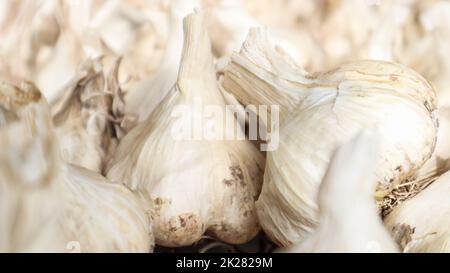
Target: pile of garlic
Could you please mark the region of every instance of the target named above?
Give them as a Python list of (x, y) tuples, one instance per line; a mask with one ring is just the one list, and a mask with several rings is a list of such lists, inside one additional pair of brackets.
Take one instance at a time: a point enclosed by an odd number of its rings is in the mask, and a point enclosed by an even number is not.
[[(0, 252), (152, 252), (155, 245), (172, 248), (193, 245), (207, 236), (226, 244), (235, 245), (250, 242), (262, 232), (286, 252), (450, 252), (449, 215), (450, 202), (445, 197), (450, 166), (450, 90), (446, 90), (450, 82), (447, 49), (450, 45), (450, 2), (443, 0), (320, 0), (131, 0), (2, 0), (0, 4)], [(440, 207), (425, 221), (421, 215), (432, 207)]]

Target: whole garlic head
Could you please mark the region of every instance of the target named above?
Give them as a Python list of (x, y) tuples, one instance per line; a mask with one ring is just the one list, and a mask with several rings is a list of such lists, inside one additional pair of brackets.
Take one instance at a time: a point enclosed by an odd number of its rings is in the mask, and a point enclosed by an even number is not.
[(436, 140), (437, 125), (435, 92), (427, 81), (414, 71), (404, 66), (392, 63), (376, 61), (361, 61), (347, 64), (326, 73), (310, 74), (294, 66), (282, 56), (273, 50), (265, 33), (261, 29), (251, 31), (240, 53), (233, 55), (230, 64), (224, 70), (223, 87), (245, 105), (281, 105), (279, 126), (274, 128), (279, 134), (279, 148), (268, 153), (263, 189), (257, 204), (258, 215), (263, 228), (276, 243), (285, 246), (300, 241), (318, 225), (316, 196), (333, 151), (338, 143), (347, 140), (358, 131), (364, 129), (377, 128), (381, 133), (380, 146), (381, 160), (376, 169), (376, 175), (378, 184), (376, 197), (380, 198), (390, 192), (393, 187), (414, 174), (432, 154)]
[(190, 127), (191, 122), (208, 123), (208, 118), (196, 115), (197, 107), (217, 107), (229, 120), (235, 120), (233, 113), (225, 111), (225, 102), (218, 88), (209, 38), (205, 26), (202, 12), (186, 16), (184, 23), (185, 40), (177, 83), (145, 122), (141, 123), (122, 139), (115, 155), (108, 168), (107, 177), (117, 183), (123, 183), (141, 195), (146, 202), (149, 214), (153, 221), (156, 243), (165, 246), (186, 246), (198, 241), (205, 232), (209, 231), (221, 240), (230, 243), (243, 243), (253, 238), (259, 230), (254, 203), (260, 191), (264, 158), (254, 145), (245, 140), (223, 140), (223, 119), (216, 117), (212, 119), (218, 130), (213, 132), (212, 138), (190, 138), (178, 137), (184, 127)]

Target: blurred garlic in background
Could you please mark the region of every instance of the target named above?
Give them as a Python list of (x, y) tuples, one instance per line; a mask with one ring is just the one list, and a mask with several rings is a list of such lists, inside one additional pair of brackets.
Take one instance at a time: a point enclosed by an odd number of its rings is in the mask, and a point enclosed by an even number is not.
[(114, 151), (119, 139), (121, 119), (124, 109), (112, 109), (116, 102), (121, 99), (120, 89), (118, 85), (117, 72), (120, 65), (120, 60), (114, 60), (109, 68), (106, 63), (108, 57), (102, 57), (86, 62), (76, 78), (64, 89), (62, 93), (52, 106), (54, 123), (57, 135), (60, 140), (61, 152), (62, 157), (66, 162), (76, 164), (101, 174), (107, 161)]
[[(62, 199), (60, 193), (60, 186), (56, 181), (58, 175), (57, 170), (59, 162), (53, 159), (57, 156), (58, 148), (50, 131), (51, 121), (40, 115), (41, 106), (38, 97), (29, 97), (28, 101), (23, 100), (19, 97), (16, 105), (5, 105), (5, 97), (9, 95), (9, 91), (4, 89), (14, 89), (19, 92), (24, 91), (12, 86), (1, 84), (0, 89), (0, 116), (15, 115), (15, 119), (10, 119), (5, 123), (0, 125), (0, 176), (0, 252), (62, 252), (66, 249), (64, 237), (58, 226), (58, 215), (61, 215), (61, 207)], [(16, 112), (16, 107), (21, 107), (20, 112)], [(23, 95), (30, 92), (25, 91)]]
[[(67, 243), (76, 242), (81, 252), (149, 252), (153, 250), (154, 241), (150, 222), (139, 199), (129, 190), (123, 186), (113, 184), (99, 174), (64, 162), (60, 156), (60, 151), (50, 116), (50, 110), (43, 97), (35, 86), (25, 82), (21, 88), (6, 84), (1, 84), (0, 95), (2, 108), (16, 114), (17, 119), (10, 120), (0, 131), (0, 142), (5, 149), (1, 149), (2, 164), (0, 166), (2, 174), (1, 186), (2, 204), (1, 238), (0, 245), (8, 251), (15, 252), (42, 251), (65, 252)], [(16, 210), (8, 206), (17, 206)], [(8, 198), (19, 198), (14, 201)], [(3, 176), (8, 179), (3, 182)], [(21, 204), (16, 202), (26, 202)]]

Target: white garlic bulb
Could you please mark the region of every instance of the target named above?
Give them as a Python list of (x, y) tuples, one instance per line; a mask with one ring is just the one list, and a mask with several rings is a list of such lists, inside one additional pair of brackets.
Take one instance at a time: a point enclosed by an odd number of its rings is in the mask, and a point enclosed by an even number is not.
[[(47, 244), (54, 242), (58, 246), (48, 251), (64, 251), (68, 250), (84, 252), (150, 252), (154, 244), (151, 225), (140, 200), (127, 187), (113, 184), (101, 175), (83, 168), (68, 164), (62, 160), (59, 154), (60, 149), (51, 122), (49, 108), (39, 91), (32, 85), (27, 83), (20, 89), (6, 84), (2, 85), (0, 91), (1, 105), (7, 111), (15, 113), (15, 119), (8, 120), (5, 131), (10, 127), (18, 126), (13, 139), (7, 132), (3, 145), (14, 147), (13, 151), (4, 150), (6, 158), (1, 167), (12, 186), (4, 187), (5, 182), (1, 181), (2, 189), (1, 196), (24, 197), (18, 200), (31, 200), (23, 206), (27, 209), (22, 216), (20, 211), (15, 214), (13, 209), (4, 214), (7, 219), (3, 221), (5, 232), (0, 232), (2, 236), (11, 232), (17, 232), (17, 240), (22, 244), (21, 240), (27, 240), (26, 232), (42, 232), (44, 241), (38, 241), (31, 251), (47, 251)], [(2, 209), (7, 210), (16, 205), (17, 201), (2, 197)], [(14, 226), (14, 217), (20, 217), (25, 224), (18, 228)], [(27, 251), (28, 247), (19, 244), (10, 251)], [(41, 206), (35, 202), (43, 202)], [(23, 183), (30, 183), (29, 187)], [(57, 238), (60, 233), (62, 239)]]
[(319, 210), (319, 225), (315, 231), (306, 237), (304, 241), (284, 250), (284, 252), (398, 252), (398, 247), (384, 226), (377, 209), (373, 194), (376, 186), (375, 167), (379, 159), (378, 134), (362, 133), (350, 141), (341, 145), (333, 155), (320, 187), (318, 198)]
[(387, 62), (361, 61), (348, 64), (326, 73), (309, 74), (294, 66), (282, 56), (273, 50), (265, 33), (260, 29), (251, 31), (240, 53), (233, 55), (231, 62), (224, 70), (223, 85), (226, 90), (234, 95), (243, 105), (280, 105), (280, 118), (279, 129), (273, 128), (279, 135), (279, 147), (268, 153), (265, 177), (262, 192), (257, 203), (258, 215), (263, 228), (276, 243), (285, 246), (300, 241), (317, 226), (317, 209), (316, 196), (332, 152), (338, 142), (346, 140), (358, 130), (375, 127), (381, 132), (381, 160), (376, 172), (378, 184), (376, 197), (383, 197), (395, 186), (415, 173), (432, 154), (436, 142), (437, 120), (435, 115), (436, 105), (434, 89), (419, 74), (404, 66)]
[[(186, 17), (184, 23), (184, 45), (177, 83), (145, 122), (141, 123), (122, 139), (115, 155), (108, 168), (107, 177), (117, 183), (123, 183), (140, 194), (147, 203), (148, 213), (153, 220), (156, 243), (165, 246), (184, 246), (198, 241), (205, 232), (209, 231), (221, 240), (231, 243), (243, 243), (253, 238), (259, 230), (254, 203), (260, 191), (264, 158), (254, 145), (245, 140), (223, 140), (225, 129), (223, 117), (235, 121), (233, 114), (226, 110), (225, 102), (218, 88), (208, 34), (205, 30), (203, 13), (195, 13)], [(205, 130), (210, 136), (203, 135), (203, 129), (193, 129), (194, 137), (178, 136), (186, 128), (190, 129), (192, 122), (199, 124), (214, 124), (218, 130)], [(196, 116), (198, 107), (216, 107), (222, 114), (209, 119), (201, 114)], [(198, 131), (201, 137), (196, 138)]]
[(405, 229), (402, 240), (404, 245), (403, 252), (450, 252), (450, 204), (449, 200), (450, 188), (450, 171), (441, 176), (429, 186), (411, 199), (401, 204), (390, 213), (385, 220), (385, 224), (392, 230)]

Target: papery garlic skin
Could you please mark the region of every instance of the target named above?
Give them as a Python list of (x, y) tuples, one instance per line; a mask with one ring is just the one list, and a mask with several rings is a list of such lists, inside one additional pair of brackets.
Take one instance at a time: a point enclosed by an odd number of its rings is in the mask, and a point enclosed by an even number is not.
[(62, 211), (61, 205), (60, 186), (56, 181), (57, 174), (56, 170), (59, 166), (59, 162), (51, 159), (57, 155), (58, 149), (53, 141), (53, 137), (49, 130), (51, 126), (50, 120), (39, 116), (41, 109), (39, 104), (33, 104), (21, 110), (21, 121), (17, 117), (0, 126), (0, 186), (0, 252), (65, 252), (66, 241), (63, 234), (58, 227), (58, 216)]
[(450, 169), (450, 142), (448, 141), (450, 134), (450, 107), (441, 107), (437, 109), (437, 113), (439, 120), (439, 128), (437, 136), (436, 146), (432, 155), (430, 159), (426, 162), (417, 175), (416, 181), (419, 182), (423, 181), (424, 182), (428, 179), (432, 179), (441, 175), (446, 172)]
[(282, 252), (323, 252), (327, 253), (334, 252), (398, 252), (398, 247), (384, 226), (378, 211), (373, 193), (376, 185), (375, 169), (379, 159), (378, 134), (363, 132), (350, 141), (341, 145), (333, 155), (320, 187), (318, 198), (319, 210), (319, 225), (315, 231), (309, 235), (300, 243), (283, 250)]
[(166, 48), (160, 64), (156, 72), (130, 86), (125, 98), (126, 102), (126, 107), (125, 112), (127, 116), (132, 116), (137, 123), (147, 120), (149, 116), (167, 95), (176, 82), (177, 78), (182, 51), (183, 41), (183, 18), (190, 13), (198, 6), (198, 0), (178, 0), (170, 3), (168, 15), (169, 19), (169, 31)]
[(411, 199), (401, 204), (390, 213), (385, 220), (386, 226), (391, 230), (397, 227), (404, 226), (409, 226), (413, 231), (410, 239), (402, 251), (412, 253), (421, 252), (428, 253), (443, 252), (450, 253), (450, 203), (448, 197), (450, 193), (450, 173), (448, 172), (441, 176), (429, 186)]
[[(197, 119), (193, 114), (196, 109), (195, 101), (199, 98), (203, 107), (215, 106), (225, 111), (225, 102), (218, 88), (214, 68), (209, 38), (205, 29), (203, 15), (199, 13), (189, 15), (184, 22), (185, 41), (177, 84), (146, 121), (140, 124), (123, 138), (108, 169), (107, 177), (117, 183), (123, 183), (133, 190), (139, 193), (146, 202), (149, 214), (153, 221), (156, 243), (165, 246), (186, 246), (198, 241), (206, 231), (212, 232), (218, 239), (230, 243), (241, 243), (249, 241), (259, 232), (254, 203), (260, 191), (264, 159), (260, 152), (250, 142), (235, 140), (221, 140), (220, 135), (224, 129), (223, 120), (217, 119), (218, 132), (212, 137), (220, 137), (216, 140), (204, 139), (178, 139), (176, 135), (182, 126), (189, 125), (192, 121), (207, 122), (203, 118)], [(182, 107), (185, 111), (180, 116), (176, 116), (177, 107)], [(228, 118), (234, 119), (232, 112), (224, 112)]]
[(66, 91), (60, 95), (52, 105), (53, 119), (55, 126), (57, 135), (60, 140), (61, 152), (62, 157), (66, 162), (78, 165), (99, 173), (103, 171), (106, 162), (111, 154), (114, 150), (118, 140), (117, 134), (120, 129), (120, 124), (121, 120), (116, 120), (121, 113), (124, 107), (119, 105), (114, 109), (116, 100), (120, 100), (120, 89), (117, 78), (117, 71), (120, 64), (119, 60), (113, 61), (110, 68), (104, 62), (105, 57), (93, 60), (89, 60), (85, 63), (78, 76), (62, 91)]
[(404, 66), (387, 62), (361, 61), (348, 64), (326, 73), (309, 74), (294, 66), (273, 50), (262, 30), (252, 30), (240, 53), (232, 56), (232, 61), (224, 71), (223, 85), (226, 90), (234, 95), (243, 105), (280, 105), (279, 148), (268, 154), (263, 189), (257, 204), (258, 215), (263, 228), (274, 241), (283, 246), (287, 246), (302, 239), (317, 226), (317, 205), (315, 199), (321, 181), (333, 151), (338, 143), (348, 139), (359, 130), (374, 127), (383, 132), (381, 142), (381, 159), (376, 172), (378, 182), (377, 197), (383, 197), (395, 186), (414, 174), (431, 155), (435, 147), (437, 126), (435, 90), (419, 74)]
[(153, 250), (154, 242), (149, 221), (140, 201), (130, 190), (123, 186), (113, 184), (102, 176), (83, 168), (68, 164), (62, 166), (60, 179), (64, 187), (62, 195), (66, 203), (63, 216), (60, 220), (60, 225), (67, 241), (79, 243), (79, 251), (84, 252), (139, 252), (148, 253)]
[[(219, 58), (225, 59), (232, 55), (234, 51), (238, 51), (245, 39), (249, 30), (260, 25), (268, 25), (267, 27), (277, 41), (277, 50), (287, 52), (292, 58), (296, 64), (314, 71), (321, 70), (325, 63), (324, 56), (324, 52), (319, 46), (315, 38), (309, 30), (304, 25), (286, 26), (283, 24), (277, 24), (275, 20), (271, 20), (265, 21), (269, 18), (254, 18), (245, 7), (248, 6), (266, 5), (270, 3), (260, 3), (237, 0), (218, 0), (214, 1), (204, 0), (204, 6), (207, 7), (209, 33), (212, 39), (212, 46), (214, 55)], [(271, 4), (276, 11), (281, 13), (282, 7), (286, 8), (286, 5), (296, 5), (296, 3), (286, 3), (279, 5), (282, 1), (273, 1)], [(301, 12), (304, 8), (308, 9), (312, 3), (307, 2), (303, 2), (298, 4), (294, 12)]]

